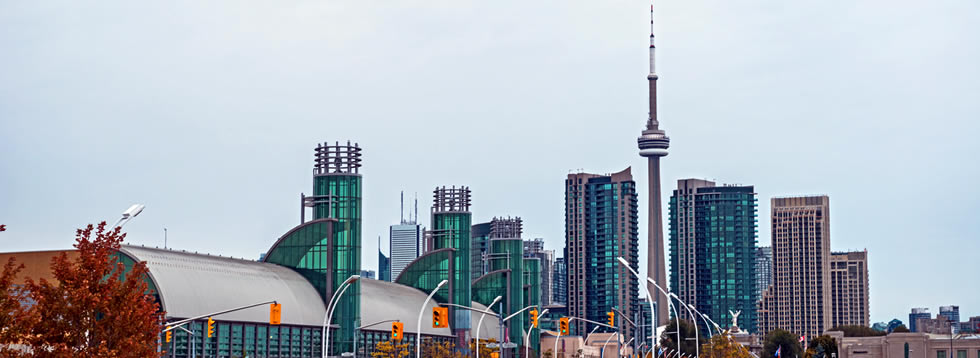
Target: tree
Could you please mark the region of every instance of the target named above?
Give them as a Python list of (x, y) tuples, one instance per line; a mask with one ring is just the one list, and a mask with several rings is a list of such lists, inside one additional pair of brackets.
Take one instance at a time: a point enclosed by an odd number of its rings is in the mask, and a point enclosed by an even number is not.
[(443, 342), (425, 341), (422, 346), (422, 356), (429, 358), (463, 358), (463, 354), (455, 351), (455, 345), (450, 342)]
[[(681, 319), (680, 324), (681, 328), (680, 333), (682, 343), (681, 344), (681, 352), (693, 354), (696, 350), (695, 331), (694, 325), (688, 321)], [(676, 350), (677, 346), (676, 341), (677, 337), (676, 330), (677, 320), (675, 319), (668, 324), (664, 332), (670, 332), (664, 334), (660, 341), (660, 345), (667, 349), (667, 348)], [(706, 341), (702, 332), (698, 332), (698, 337), (700, 343)]]
[(836, 340), (832, 337), (827, 335), (822, 335), (813, 339), (812, 341), (808, 343), (808, 347), (804, 357), (809, 358), (825, 358), (836, 357), (838, 352), (838, 348)]
[(372, 358), (401, 358), (409, 356), (411, 353), (408, 343), (395, 345), (390, 341), (383, 341), (376, 344), (374, 352), (370, 353)]
[(896, 333), (909, 333), (910, 331), (904, 324), (900, 324), (891, 332)]
[[(496, 339), (490, 338), (492, 339), (481, 339), (480, 346), (480, 357), (490, 357), (492, 352), (498, 351), (498, 349), (491, 349), (486, 346), (487, 343), (496, 343)], [(476, 352), (475, 351), (475, 340), (471, 340), (469, 347), (470, 351)]]
[(125, 236), (118, 227), (112, 230), (106, 230), (106, 223), (102, 222), (96, 227), (90, 224), (84, 229), (77, 230), (75, 245), (78, 256), (72, 262), (64, 253), (52, 260), (51, 268), (57, 282), (27, 280), (25, 286), (35, 304), (31, 312), (36, 323), (26, 341), (32, 349), (35, 357), (67, 357), (72, 356), (133, 358), (162, 356), (157, 350), (157, 345), (163, 326), (164, 315), (147, 288), (147, 269), (144, 262), (136, 263), (128, 272), (116, 256)]
[(29, 306), (22, 304), (26, 299), (26, 294), (23, 289), (14, 285), (16, 277), (24, 268), (23, 264), (17, 265), (15, 258), (11, 257), (0, 272), (0, 356), (7, 357), (26, 356), (28, 352), (19, 351), (10, 345), (22, 344), (34, 321), (30, 315)]
[(733, 341), (730, 336), (718, 334), (714, 336), (707, 342), (702, 345), (700, 353), (702, 358), (750, 358), (752, 357), (746, 348)]
[(838, 326), (830, 329), (830, 331), (841, 331), (844, 333), (844, 337), (864, 337), (883, 336), (887, 334), (887, 332), (883, 332), (877, 331), (871, 328), (866, 326), (852, 325), (846, 325), (842, 326)]
[(763, 350), (760, 357), (768, 358), (775, 357), (776, 350), (781, 348), (780, 353), (781, 357), (794, 358), (800, 356), (802, 350), (800, 345), (798, 336), (782, 329), (777, 329), (768, 333), (765, 338), (763, 345)]

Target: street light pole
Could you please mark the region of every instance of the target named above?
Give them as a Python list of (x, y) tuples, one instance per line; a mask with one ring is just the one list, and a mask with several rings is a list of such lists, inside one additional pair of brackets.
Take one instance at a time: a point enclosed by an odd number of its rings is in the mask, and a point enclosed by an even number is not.
[[(530, 332), (534, 327), (534, 323), (532, 322), (529, 327), (528, 332), (528, 333), (525, 337), (525, 346), (526, 348), (525, 357), (530, 357), (529, 352), (529, 338), (531, 334)], [(546, 314), (549, 310), (550, 309), (544, 309), (543, 311), (538, 314), (539, 319)], [(539, 340), (539, 345), (538, 350), (540, 350), (540, 342)]]
[[(671, 293), (670, 295), (679, 302), (682, 307), (686, 308), (689, 314), (692, 319), (692, 323), (695, 329), (695, 338), (696, 348), (695, 357), (699, 357), (699, 337), (697, 324), (696, 319), (693, 313), (687, 303), (683, 301), (675, 294)], [(679, 330), (679, 322), (678, 320), (678, 332)]]
[[(618, 257), (617, 260), (633, 274), (637, 277), (638, 281), (643, 282), (643, 277), (636, 271), (635, 271), (623, 257)], [(656, 315), (657, 310), (654, 309), (654, 298), (649, 291), (647, 285), (639, 285), (642, 286), (648, 298), (648, 303), (650, 307), (652, 315)], [(654, 333), (651, 337), (652, 346), (656, 346), (656, 317), (654, 317), (653, 323), (654, 329)], [(646, 280), (653, 281), (648, 276)]]
[[(679, 323), (680, 315), (678, 311), (671, 300), (667, 300), (671, 309), (673, 309), (676, 318), (677, 326), (676, 332), (677, 336), (677, 350), (679, 354), (681, 352), (680, 347), (681, 342), (680, 341), (680, 330)], [(669, 296), (669, 293), (660, 286), (651, 278), (647, 277), (647, 281), (652, 284), (665, 296)], [(654, 330), (656, 329), (654, 326)]]
[(442, 280), (431, 292), (427, 297), (422, 306), (418, 317), (416, 346), (417, 358), (421, 358), (420, 352), (421, 344), (421, 323), (423, 314), (428, 303), (434, 295), (441, 287), (449, 282), (448, 280)]
[(321, 334), (323, 342), (321, 346), (323, 350), (322, 353), (323, 358), (326, 358), (328, 353), (330, 332), (327, 326), (329, 322), (332, 322), (332, 315), (340, 298), (347, 289), (356, 281), (361, 277), (358, 275), (352, 275), (341, 284), (341, 289), (336, 292), (335, 293), (328, 303), (327, 311), (324, 317), (323, 326)]
[[(476, 341), (475, 346), (476, 354), (476, 358), (479, 358), (480, 354), (479, 347), (479, 341), (480, 331), (482, 324), (482, 322), (486, 315), (487, 314), (483, 313), (478, 321), (476, 336), (475, 335)], [(497, 296), (488, 306), (488, 308), (492, 308), (493, 305), (502, 299), (502, 296)]]

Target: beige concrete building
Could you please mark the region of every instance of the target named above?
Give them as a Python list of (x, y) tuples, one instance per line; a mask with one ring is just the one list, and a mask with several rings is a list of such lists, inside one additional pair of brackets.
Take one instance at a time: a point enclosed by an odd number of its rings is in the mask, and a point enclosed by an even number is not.
[(831, 266), (832, 323), (830, 328), (846, 325), (870, 326), (869, 295), (868, 260), (867, 252), (868, 251), (832, 253), (830, 257)]
[(828, 196), (810, 196), (804, 197), (773, 198), (771, 219), (773, 260), (773, 285), (764, 292), (759, 308), (760, 332), (764, 333), (778, 328), (809, 337), (815, 337), (831, 327), (832, 319), (830, 264), (830, 217)]
[(826, 332), (838, 341), (838, 358), (980, 358), (980, 336), (953, 336), (951, 340), (949, 335), (941, 335), (922, 333), (893, 333), (886, 336), (870, 337), (854, 337), (844, 338), (842, 332), (836, 331)]
[(540, 344), (543, 357), (549, 353), (552, 358), (600, 358), (600, 349), (593, 346), (586, 345), (582, 336), (563, 336), (557, 339), (557, 354), (554, 354), (556, 345), (556, 337), (554, 332), (543, 332), (541, 336)]

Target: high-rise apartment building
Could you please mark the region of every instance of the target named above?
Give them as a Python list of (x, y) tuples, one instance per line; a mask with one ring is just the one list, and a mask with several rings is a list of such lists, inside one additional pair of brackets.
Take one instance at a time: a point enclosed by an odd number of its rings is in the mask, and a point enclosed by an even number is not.
[(912, 308), (909, 317), (909, 328), (911, 332), (920, 332), (918, 328), (919, 328), (917, 323), (919, 319), (931, 319), (931, 314), (928, 308)]
[(765, 246), (756, 248), (756, 283), (757, 295), (761, 298), (766, 289), (772, 284), (772, 248), (768, 246)]
[(552, 278), (553, 278), (552, 289), (552, 303), (555, 304), (565, 305), (567, 302), (567, 293), (568, 288), (567, 283), (568, 277), (566, 261), (564, 257), (560, 257), (555, 259)]
[(732, 321), (731, 311), (740, 311), (739, 320), (741, 328), (751, 332), (756, 332), (756, 312), (758, 297), (756, 286), (756, 235), (757, 229), (756, 210), (756, 194), (752, 186), (716, 186), (714, 182), (696, 179), (681, 179), (669, 200), (669, 235), (671, 274), (671, 290), (677, 294), (683, 302), (696, 306), (697, 310), (721, 322)]
[(869, 326), (870, 322), (868, 262), (867, 251), (860, 251), (856, 252), (848, 252), (832, 253), (830, 258), (831, 264), (832, 324), (830, 328), (847, 325)]
[(421, 225), (413, 222), (403, 222), (400, 224), (390, 226), (390, 250), (389, 248), (391, 277), (392, 281), (396, 280), (401, 273), (406, 267), (423, 253), (421, 245), (423, 234), (423, 229)]
[[(638, 212), (636, 191), (630, 168), (608, 175), (600, 175), (583, 173), (569, 174), (565, 183), (566, 232), (565, 237), (568, 280), (567, 307), (570, 315), (600, 322), (606, 321), (606, 313), (616, 308), (629, 317), (638, 310), (639, 288), (635, 275), (617, 261), (617, 257), (623, 257), (634, 270), (638, 270)], [(582, 335), (589, 333), (594, 325), (581, 321), (573, 321), (571, 325), (572, 333)]]
[(524, 240), (524, 256), (530, 258), (539, 258), (539, 265), (540, 277), (538, 281), (540, 285), (540, 301), (542, 305), (548, 305), (552, 304), (552, 287), (554, 259), (554, 250), (544, 250), (544, 240), (540, 238), (530, 240)]
[(939, 315), (944, 316), (946, 319), (959, 324), (960, 320), (959, 306), (953, 305), (948, 306), (940, 306), (939, 311)]
[(829, 196), (809, 196), (803, 197), (772, 198), (771, 203), (771, 218), (773, 258), (773, 283), (764, 294), (760, 304), (760, 332), (765, 333), (777, 328), (810, 337), (818, 336), (831, 327), (832, 320), (830, 266), (830, 217)]

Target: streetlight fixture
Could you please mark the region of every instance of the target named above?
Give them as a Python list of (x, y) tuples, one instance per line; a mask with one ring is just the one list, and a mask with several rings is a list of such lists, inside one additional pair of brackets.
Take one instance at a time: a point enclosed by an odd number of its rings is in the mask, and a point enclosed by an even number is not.
[(110, 228), (110, 230), (114, 230), (117, 227), (121, 227), (126, 224), (130, 220), (140, 214), (144, 209), (146, 205), (140, 204), (134, 204), (122, 213), (122, 217), (114, 224)]
[(322, 354), (323, 358), (326, 358), (329, 346), (329, 338), (330, 332), (327, 326), (328, 322), (332, 322), (332, 316), (341, 296), (352, 284), (361, 277), (358, 275), (352, 275), (341, 284), (341, 288), (333, 295), (328, 303), (327, 311), (324, 317), (323, 326), (321, 334), (323, 342), (322, 343)]
[(427, 297), (422, 306), (418, 317), (416, 346), (417, 358), (421, 358), (420, 350), (421, 346), (421, 327), (422, 317), (429, 302), (434, 295), (441, 287), (449, 282), (448, 280), (442, 280), (431, 292)]
[[(482, 325), (483, 318), (487, 315), (483, 313), (478, 321), (476, 336), (475, 335), (476, 341), (475, 345), (476, 351), (476, 358), (479, 358), (480, 355), (479, 350), (479, 343), (480, 329)], [(491, 307), (502, 299), (502, 296), (498, 296), (486, 307), (490, 308)]]
[[(650, 307), (651, 313), (654, 316), (652, 322), (653, 322), (654, 334), (651, 335), (651, 344), (656, 348), (656, 327), (657, 323), (656, 310), (654, 309), (653, 302), (654, 301), (653, 297), (649, 291), (647, 285), (641, 285), (648, 298), (648, 303)], [(633, 274), (637, 277), (638, 281), (643, 282), (643, 277), (628, 264), (630, 263), (622, 257), (618, 257), (617, 260)], [(648, 276), (647, 280), (653, 281)]]

